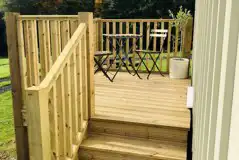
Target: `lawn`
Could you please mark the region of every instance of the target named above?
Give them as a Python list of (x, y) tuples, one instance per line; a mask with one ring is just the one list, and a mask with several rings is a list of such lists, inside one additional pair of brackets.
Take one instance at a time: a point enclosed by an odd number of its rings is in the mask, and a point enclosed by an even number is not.
[[(167, 72), (167, 53), (161, 53), (160, 59), (161, 58), (162, 58), (161, 71), (162, 72)], [(147, 65), (149, 69), (153, 66), (153, 61), (150, 59), (146, 60), (148, 61), (144, 60), (144, 61), (146, 65)], [(141, 71), (145, 71), (146, 73), (146, 69), (144, 65), (142, 63), (139, 70)], [(192, 73), (191, 66), (192, 64), (190, 60), (190, 65), (189, 76), (191, 76), (191, 71)], [(182, 57), (182, 53), (180, 51), (177, 55), (178, 57)], [(171, 53), (170, 54), (170, 58), (172, 58), (174, 54), (173, 52)], [(158, 59), (157, 63), (158, 67), (160, 66), (160, 62)], [(136, 60), (135, 63), (136, 64), (140, 62), (140, 60)], [(158, 70), (155, 66), (155, 70), (152, 70), (157, 72)], [(122, 70), (126, 70), (126, 68), (124, 67), (122, 67)], [(132, 70), (132, 68), (128, 66), (129, 69)]]
[(0, 94), (0, 132), (0, 151), (6, 151), (10, 153), (11, 154), (15, 154), (15, 147), (14, 132), (13, 121), (12, 102), (12, 96), (10, 91)]
[(8, 58), (6, 58), (0, 57), (0, 78), (3, 78), (11, 76), (10, 75), (9, 63)]
[[(4, 93), (0, 93), (0, 160), (1, 158), (1, 153), (5, 152), (6, 153), (12, 155), (10, 156), (14, 156), (16, 155), (15, 146), (15, 139), (13, 119), (12, 104), (12, 98), (11, 91), (8, 91)], [(8, 60), (9, 59), (0, 57), (0, 78), (3, 78), (11, 76), (10, 75)], [(10, 84), (10, 83), (9, 79), (8, 81), (0, 82), (0, 87), (5, 86)]]

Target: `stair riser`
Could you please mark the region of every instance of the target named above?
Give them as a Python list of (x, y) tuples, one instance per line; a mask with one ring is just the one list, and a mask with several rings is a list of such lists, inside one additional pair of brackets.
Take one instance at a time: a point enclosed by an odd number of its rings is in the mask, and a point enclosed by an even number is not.
[(101, 134), (99, 133), (107, 134), (111, 134), (123, 136), (133, 137), (151, 139), (158, 139), (171, 141), (176, 142), (187, 143), (187, 137), (188, 131), (184, 129), (170, 127), (158, 126), (141, 125), (139, 124), (124, 123), (109, 121), (101, 121), (93, 120), (89, 122), (88, 132), (91, 133), (96, 133)]
[(91, 149), (80, 148), (79, 153), (79, 160), (181, 160), (183, 159), (171, 158), (160, 158), (148, 157), (144, 157), (133, 155), (119, 153), (108, 151), (93, 150)]

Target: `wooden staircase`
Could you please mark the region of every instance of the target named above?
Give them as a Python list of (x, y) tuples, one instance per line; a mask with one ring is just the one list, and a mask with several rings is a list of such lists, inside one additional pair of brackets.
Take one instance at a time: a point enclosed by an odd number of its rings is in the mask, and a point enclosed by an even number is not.
[(134, 123), (125, 121), (113, 120), (106, 119), (102, 117), (97, 117), (90, 120), (88, 128), (88, 135), (81, 145), (79, 151), (79, 159), (82, 160), (186, 160), (187, 140), (188, 128), (183, 128), (172, 126), (154, 125), (150, 124)]

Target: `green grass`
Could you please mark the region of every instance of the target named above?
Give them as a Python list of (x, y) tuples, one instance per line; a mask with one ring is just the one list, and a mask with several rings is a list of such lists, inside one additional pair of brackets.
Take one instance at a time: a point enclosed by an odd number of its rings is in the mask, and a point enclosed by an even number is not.
[(9, 65), (2, 65), (4, 66), (0, 66), (0, 78), (10, 77), (8, 76), (10, 76), (10, 72)]
[[(9, 92), (1, 93), (0, 96), (0, 152), (5, 151), (12, 156), (16, 156), (15, 141), (13, 118), (12, 102), (12, 98), (11, 91), (7, 91)], [(10, 75), (9, 67), (7, 58), (1, 58), (0, 56), (0, 78), (9, 77)], [(4, 82), (0, 82), (0, 87), (10, 84), (10, 81), (6, 81)]]
[[(167, 72), (167, 53), (161, 53), (161, 58), (164, 57), (162, 60), (161, 71), (162, 72)], [(144, 61), (148, 68), (148, 70), (149, 68), (150, 70), (153, 65), (153, 61), (149, 59), (146, 61), (145, 59)], [(144, 72), (145, 71), (146, 73), (146, 69), (144, 65), (144, 64), (141, 64), (141, 68), (139, 70)], [(180, 51), (177, 55), (177, 57), (182, 57), (182, 53)], [(189, 76), (191, 76), (191, 62), (190, 60), (190, 65)], [(172, 51), (170, 54), (170, 58), (171, 58), (175, 55), (174, 54)], [(159, 66), (160, 61), (158, 59), (157, 64), (159, 68), (160, 64)], [(135, 63), (139, 63), (140, 60), (136, 60)], [(155, 70), (152, 70), (157, 72), (158, 70), (155, 66)], [(123, 67), (122, 68), (123, 70), (127, 70)], [(131, 67), (128, 68), (131, 69)]]
[(12, 82), (8, 81), (3, 81), (5, 82), (0, 82), (0, 87), (2, 87), (10, 84)]
[(3, 78), (11, 76), (10, 75), (9, 63), (8, 58), (6, 58), (0, 57), (0, 78)]
[(15, 155), (15, 142), (13, 119), (12, 100), (12, 96), (10, 91), (0, 94), (0, 133), (0, 151), (7, 151), (9, 154), (14, 155)]
[(9, 59), (4, 57), (0, 57), (0, 66), (5, 64), (9, 64)]

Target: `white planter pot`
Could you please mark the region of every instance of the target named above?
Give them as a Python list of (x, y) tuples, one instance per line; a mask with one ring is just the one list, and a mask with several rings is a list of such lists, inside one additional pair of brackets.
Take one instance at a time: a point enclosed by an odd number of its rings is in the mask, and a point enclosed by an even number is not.
[(170, 78), (177, 79), (183, 79), (188, 78), (188, 72), (189, 60), (185, 58), (172, 58), (170, 59), (170, 63), (169, 74)]

